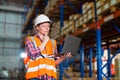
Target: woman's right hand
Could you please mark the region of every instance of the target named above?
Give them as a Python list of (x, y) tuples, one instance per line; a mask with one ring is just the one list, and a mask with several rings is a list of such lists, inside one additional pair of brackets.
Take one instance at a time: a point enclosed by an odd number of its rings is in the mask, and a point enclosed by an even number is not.
[(49, 41), (49, 36), (46, 34), (44, 37), (43, 42), (46, 43)]
[(49, 40), (49, 36), (47, 35), (46, 34), (43, 38), (43, 39), (42, 43), (39, 47), (41, 51), (44, 50), (44, 49), (46, 45)]

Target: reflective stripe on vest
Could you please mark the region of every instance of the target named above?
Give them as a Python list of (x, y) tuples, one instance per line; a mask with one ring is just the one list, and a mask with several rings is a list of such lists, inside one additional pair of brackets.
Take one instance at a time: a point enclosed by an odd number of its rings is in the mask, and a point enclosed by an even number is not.
[(42, 69), (45, 68), (49, 70), (54, 70), (52, 71), (56, 72), (56, 68), (54, 66), (43, 64), (40, 65), (36, 67), (29, 68), (27, 72), (39, 71), (38, 70), (38, 69)]
[[(41, 54), (46, 58), (44, 58), (41, 56), (40, 56), (34, 60), (30, 59), (30, 60), (27, 64), (27, 65), (26, 79), (34, 78), (42, 75), (47, 74), (48, 76), (52, 76), (53, 78), (57, 78), (56, 72), (56, 68), (55, 61), (53, 58), (53, 56), (49, 56), (47, 55), (52, 55), (54, 53), (53, 50), (54, 52), (53, 48), (54, 50), (52, 40), (49, 40), (47, 44), (46, 45), (46, 50), (42, 51)], [(34, 45), (36, 44), (35, 48), (36, 47), (38, 47), (41, 43), (39, 39), (35, 36), (34, 35), (33, 39), (30, 39), (33, 41)]]

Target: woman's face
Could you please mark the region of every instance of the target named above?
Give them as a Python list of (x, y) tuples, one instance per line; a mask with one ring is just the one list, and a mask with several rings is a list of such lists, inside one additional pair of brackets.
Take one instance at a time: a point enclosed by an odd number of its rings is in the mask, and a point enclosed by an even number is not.
[(43, 23), (39, 25), (36, 27), (38, 31), (38, 33), (44, 35), (49, 33), (50, 27), (50, 23), (46, 22), (44, 23)]

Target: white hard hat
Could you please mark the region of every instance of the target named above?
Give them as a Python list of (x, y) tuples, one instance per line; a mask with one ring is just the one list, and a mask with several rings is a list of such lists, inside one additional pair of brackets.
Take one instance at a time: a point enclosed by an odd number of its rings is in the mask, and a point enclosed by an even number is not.
[(39, 24), (46, 22), (51, 22), (49, 23), (53, 22), (46, 16), (47, 15), (41, 14), (35, 18), (34, 23), (34, 27), (38, 25)]

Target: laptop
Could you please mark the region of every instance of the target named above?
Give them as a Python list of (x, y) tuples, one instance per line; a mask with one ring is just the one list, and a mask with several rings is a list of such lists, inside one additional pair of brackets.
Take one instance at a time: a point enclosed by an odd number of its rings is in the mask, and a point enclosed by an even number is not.
[(81, 40), (81, 38), (70, 35), (67, 35), (65, 39), (65, 40), (62, 51), (63, 54), (70, 52), (71, 52), (72, 55), (74, 55), (78, 53), (79, 48)]

